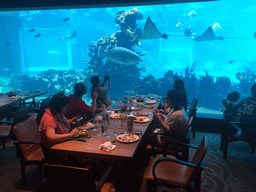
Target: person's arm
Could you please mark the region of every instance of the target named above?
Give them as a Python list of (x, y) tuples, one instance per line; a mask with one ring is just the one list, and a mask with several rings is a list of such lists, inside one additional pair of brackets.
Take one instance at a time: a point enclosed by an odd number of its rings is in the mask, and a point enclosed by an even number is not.
[(164, 129), (168, 130), (169, 126), (168, 125), (164, 123), (163, 114), (156, 112), (153, 113), (154, 115), (158, 120), (158, 121)]
[(106, 83), (109, 79), (109, 77), (106, 73), (105, 76), (103, 83), (99, 86), (102, 87), (104, 87)]
[(95, 115), (96, 107), (96, 102), (98, 95), (97, 91), (96, 93), (95, 91), (92, 96), (93, 97), (92, 100), (93, 98), (91, 109), (93, 117)]
[(57, 134), (55, 133), (55, 129), (53, 128), (51, 129), (46, 129), (45, 132), (47, 140), (51, 143), (54, 144), (65, 141), (72, 138), (73, 137), (79, 134), (79, 132), (77, 128), (73, 129), (70, 133), (64, 134)]
[(66, 120), (71, 124), (75, 124), (76, 120), (77, 122), (77, 117), (74, 117), (71, 119)]

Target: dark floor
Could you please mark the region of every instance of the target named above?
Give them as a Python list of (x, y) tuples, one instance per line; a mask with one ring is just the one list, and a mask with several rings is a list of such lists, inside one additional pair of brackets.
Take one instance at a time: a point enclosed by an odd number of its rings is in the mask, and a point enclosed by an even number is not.
[[(196, 132), (196, 139), (191, 139), (192, 144), (198, 145), (204, 135), (207, 135), (209, 140), (209, 147), (205, 159), (205, 167), (202, 178), (201, 192), (218, 192), (222, 191), (233, 192), (256, 192), (256, 154), (252, 154), (249, 144), (242, 142), (231, 143), (229, 147), (228, 156), (227, 160), (223, 160), (222, 155), (222, 151), (219, 149), (220, 145), (220, 135), (211, 133), (202, 133)], [(37, 166), (32, 165), (26, 167), (26, 172), (27, 184), (23, 189), (21, 183), (21, 176), (19, 159), (17, 159), (16, 154), (15, 146), (13, 146), (12, 141), (8, 140), (5, 148), (0, 147), (0, 192), (23, 192), (40, 191), (40, 181), (41, 181)], [(136, 188), (136, 182), (129, 185), (135, 192), (137, 187), (140, 192), (145, 192), (146, 188), (146, 183), (142, 176), (144, 170), (142, 166), (135, 167), (131, 168), (132, 176), (136, 180), (138, 185)], [(164, 190), (171, 192), (180, 192), (184, 190), (180, 189), (171, 189), (159, 188), (158, 191), (161, 192)], [(119, 185), (127, 186), (121, 172), (120, 177)], [(126, 186), (123, 191), (128, 189)], [(193, 155), (193, 151), (189, 154)]]

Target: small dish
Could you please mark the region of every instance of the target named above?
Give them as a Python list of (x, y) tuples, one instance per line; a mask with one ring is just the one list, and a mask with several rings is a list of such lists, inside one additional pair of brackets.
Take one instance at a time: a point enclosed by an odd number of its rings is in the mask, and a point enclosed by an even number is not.
[(117, 141), (121, 142), (122, 143), (133, 143), (139, 140), (139, 136), (134, 134), (130, 135), (126, 134), (122, 134), (118, 136), (117, 137)]
[(134, 121), (134, 122), (139, 123), (146, 123), (150, 121), (151, 120), (147, 117), (143, 116), (141, 116), (137, 117)]

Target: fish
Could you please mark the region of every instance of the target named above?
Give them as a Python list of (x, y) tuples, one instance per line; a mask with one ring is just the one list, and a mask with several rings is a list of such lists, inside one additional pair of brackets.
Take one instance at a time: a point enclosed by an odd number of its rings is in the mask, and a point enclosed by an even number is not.
[(220, 24), (219, 23), (215, 23), (214, 25), (213, 23), (212, 29), (215, 31), (217, 31), (221, 29)]
[(189, 15), (191, 19), (192, 18), (196, 16), (196, 12), (193, 10), (189, 12), (188, 15), (188, 17)]
[(76, 43), (75, 38), (76, 40), (76, 30), (74, 30), (74, 31), (69, 37), (65, 38), (64, 38), (62, 35), (60, 40), (63, 40), (68, 41), (74, 43)]
[(100, 46), (98, 50), (98, 53), (99, 57), (108, 57), (106, 58), (116, 63), (124, 65), (132, 65), (137, 64), (142, 61), (139, 55), (136, 53), (128, 49), (121, 47), (114, 47), (110, 45), (110, 46), (107, 47), (107, 50), (106, 50)]
[(256, 39), (256, 33), (255, 31), (254, 36)]
[(228, 62), (230, 64), (234, 62), (235, 61), (231, 60)]
[(40, 37), (41, 35), (42, 34), (37, 34), (34, 38)]
[(67, 18), (63, 19), (63, 21), (68, 21), (69, 19), (70, 18)]
[(224, 38), (222, 36), (216, 37), (213, 32), (212, 27), (209, 27), (204, 33), (204, 34), (195, 38), (194, 37), (194, 41), (212, 41), (217, 39), (219, 40), (223, 40)]
[(11, 43), (7, 42), (6, 45), (7, 46)]
[(175, 25), (177, 29), (183, 30), (184, 29), (184, 25), (180, 22)]
[(190, 25), (185, 31), (184, 29), (184, 35), (189, 38), (195, 38), (193, 37), (197, 34), (193, 33), (193, 32), (191, 28), (190, 29)]
[(35, 28), (34, 28), (30, 30), (28, 31), (30, 32), (34, 32), (35, 30)]

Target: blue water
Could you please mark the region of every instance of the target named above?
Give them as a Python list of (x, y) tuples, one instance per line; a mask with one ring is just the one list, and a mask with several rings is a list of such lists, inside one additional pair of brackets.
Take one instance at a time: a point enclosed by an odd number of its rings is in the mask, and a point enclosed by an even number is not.
[[(138, 94), (157, 94), (163, 97), (172, 86), (175, 76), (184, 80), (190, 102), (196, 95), (199, 99), (198, 106), (211, 110), (219, 110), (221, 106), (221, 99), (225, 98), (227, 94), (233, 91), (238, 91), (242, 98), (250, 94), (250, 88), (255, 82), (255, 77), (256, 58), (255, 54), (256, 42), (254, 35), (256, 31), (255, 25), (256, 21), (255, 13), (256, 9), (256, 2), (252, 0), (245, 3), (239, 0), (225, 0), (221, 1), (144, 6), (84, 9), (42, 10), (0, 12), (0, 48), (2, 55), (0, 66), (0, 92), (6, 92), (13, 90), (22, 90), (27, 91), (39, 89), (54, 94), (61, 90), (65, 89), (67, 95), (73, 93), (74, 84), (83, 81), (88, 88), (87, 99), (90, 100), (91, 76), (99, 75), (102, 81), (106, 71), (110, 75), (112, 86), (109, 96), (118, 99), (129, 91), (134, 91)], [(141, 27), (142, 31), (149, 16), (160, 33), (170, 35), (167, 39), (160, 38), (145, 40), (141, 40), (141, 45), (134, 45), (134, 51), (145, 53), (140, 57), (143, 61), (136, 65), (125, 66), (113, 62), (109, 64), (106, 59), (92, 60), (89, 44), (94, 44), (104, 37), (109, 37), (120, 30), (120, 26), (116, 25), (115, 20), (116, 14), (120, 11), (127, 11), (136, 8), (144, 18), (136, 21), (137, 27)], [(200, 41), (194, 41), (196, 37), (201, 36), (211, 26), (215, 37), (223, 36), (224, 40)], [(183, 34), (188, 28), (191, 32), (190, 38)], [(76, 37), (67, 39), (71, 34), (76, 30)], [(122, 44), (127, 45), (131, 42), (123, 40)], [(192, 71), (189, 74), (185, 72), (186, 68)], [(165, 75), (167, 71), (170, 75)]]

